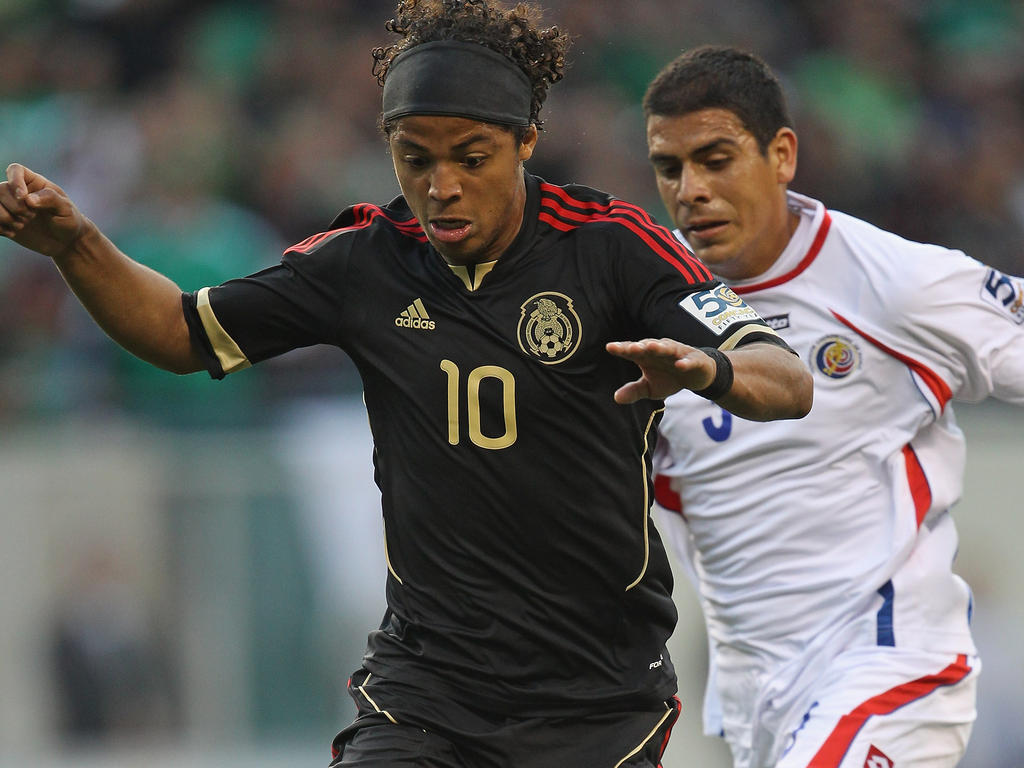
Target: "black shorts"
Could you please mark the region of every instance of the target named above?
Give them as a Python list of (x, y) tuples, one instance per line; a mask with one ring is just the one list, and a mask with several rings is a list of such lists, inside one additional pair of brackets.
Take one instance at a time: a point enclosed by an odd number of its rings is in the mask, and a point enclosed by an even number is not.
[[(481, 712), (454, 701), (409, 709), (403, 686), (360, 671), (353, 675), (349, 688), (358, 710), (356, 719), (334, 739), (332, 768), (565, 768), (657, 768), (681, 708), (676, 697), (649, 711), (614, 712), (568, 717), (513, 718)], [(444, 715), (436, 716), (437, 707), (444, 706)]]

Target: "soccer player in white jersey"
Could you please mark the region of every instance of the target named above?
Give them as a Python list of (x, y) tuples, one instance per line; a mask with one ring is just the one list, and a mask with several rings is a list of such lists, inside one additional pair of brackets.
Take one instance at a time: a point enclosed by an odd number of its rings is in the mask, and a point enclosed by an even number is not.
[(650, 157), (661, 196), (683, 239), (709, 268), (774, 326), (810, 366), (815, 380), (814, 406), (804, 420), (758, 424), (734, 417), (713, 403), (685, 391), (668, 399), (657, 463), (661, 526), (691, 569), (704, 611), (710, 640), (711, 671), (705, 704), (705, 731), (726, 737), (738, 768), (891, 768), (955, 766), (964, 751), (975, 715), (975, 688), (980, 665), (970, 631), (971, 592), (952, 570), (958, 539), (949, 510), (961, 493), (965, 441), (954, 420), (951, 399), (978, 401), (990, 396), (1024, 405), (1024, 281), (990, 268), (958, 251), (911, 242), (787, 190), (796, 170), (797, 141), (777, 78), (759, 58), (729, 47), (703, 47), (684, 53), (653, 79), (644, 101)]

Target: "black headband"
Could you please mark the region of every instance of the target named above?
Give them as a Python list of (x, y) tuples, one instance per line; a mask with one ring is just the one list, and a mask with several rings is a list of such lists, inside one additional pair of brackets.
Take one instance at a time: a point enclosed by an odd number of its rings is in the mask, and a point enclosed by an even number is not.
[(383, 90), (383, 117), (385, 123), (407, 115), (438, 115), (463, 117), (485, 122), (519, 126), (529, 126), (532, 97), (532, 85), (525, 73), (507, 57), (482, 45), (453, 40), (444, 40), (419, 44), (399, 54), (390, 64)]

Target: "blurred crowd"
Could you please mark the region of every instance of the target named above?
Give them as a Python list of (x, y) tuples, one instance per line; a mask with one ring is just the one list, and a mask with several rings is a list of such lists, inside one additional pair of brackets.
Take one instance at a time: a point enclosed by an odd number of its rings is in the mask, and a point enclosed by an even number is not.
[[(380, 90), (371, 72), (370, 49), (391, 40), (383, 25), (395, 7), (390, 0), (0, 0), (0, 165), (20, 161), (56, 180), (125, 252), (166, 273), (189, 291), (276, 263), (284, 247), (326, 227), (338, 210), (355, 201), (385, 202), (399, 192), (377, 124)], [(708, 42), (737, 44), (761, 54), (784, 77), (801, 143), (796, 189), (914, 239), (951, 245), (1006, 271), (1024, 274), (1024, 7), (1010, 0), (862, 0), (853, 4), (800, 0), (546, 0), (545, 19), (566, 29), (575, 39), (566, 80), (554, 87), (544, 111), (545, 131), (530, 170), (554, 182), (584, 182), (645, 206), (665, 222), (646, 160), (640, 98), (652, 74), (684, 48)], [(359, 389), (352, 366), (336, 351), (303, 351), (220, 384), (199, 376), (183, 381), (135, 362), (101, 335), (70, 295), (51, 265), (2, 241), (0, 252), (0, 423), (61, 418), (69, 414), (112, 410), (177, 424), (235, 424), (256, 422), (284, 398)]]

